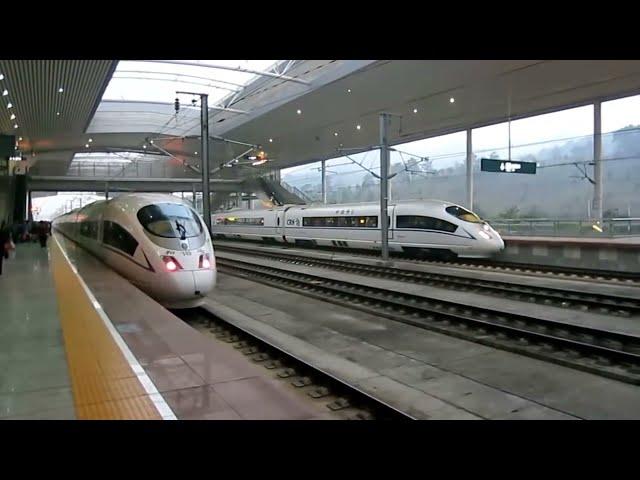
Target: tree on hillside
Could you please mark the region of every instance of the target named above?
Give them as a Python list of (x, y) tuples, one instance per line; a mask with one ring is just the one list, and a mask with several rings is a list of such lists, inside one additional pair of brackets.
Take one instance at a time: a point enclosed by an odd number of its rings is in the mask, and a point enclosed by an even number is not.
[(518, 207), (514, 205), (514, 206), (510, 207), (497, 215), (498, 218), (510, 219), (514, 219), (519, 217), (519, 209)]

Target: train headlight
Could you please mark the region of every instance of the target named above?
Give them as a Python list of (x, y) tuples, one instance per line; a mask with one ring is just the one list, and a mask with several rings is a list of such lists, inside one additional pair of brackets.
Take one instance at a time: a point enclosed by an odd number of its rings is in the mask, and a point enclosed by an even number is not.
[(208, 269), (212, 268), (211, 267), (211, 262), (208, 254), (202, 254), (204, 255), (200, 255), (199, 262), (199, 268)]
[(165, 265), (165, 267), (168, 271), (172, 272), (182, 268), (180, 264), (174, 257), (170, 256), (163, 256), (161, 257)]
[(481, 237), (487, 240), (490, 240), (491, 238), (491, 236), (487, 233), (484, 231), (481, 230), (478, 232)]

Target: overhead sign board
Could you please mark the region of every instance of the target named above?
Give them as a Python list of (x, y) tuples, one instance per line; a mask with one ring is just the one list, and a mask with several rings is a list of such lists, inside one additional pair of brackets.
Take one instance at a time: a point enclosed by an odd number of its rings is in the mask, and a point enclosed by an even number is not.
[(536, 174), (536, 170), (537, 166), (536, 162), (526, 162), (507, 160), (481, 158), (481, 171), (503, 173)]

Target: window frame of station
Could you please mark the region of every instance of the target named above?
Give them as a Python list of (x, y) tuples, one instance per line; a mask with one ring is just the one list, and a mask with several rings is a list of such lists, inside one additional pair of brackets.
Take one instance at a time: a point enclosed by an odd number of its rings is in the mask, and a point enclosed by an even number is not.
[[(311, 216), (302, 218), (302, 227), (307, 228), (355, 228), (378, 229), (378, 215), (367, 215), (343, 216)], [(330, 219), (333, 224), (328, 224)], [(318, 224), (311, 224), (312, 221)], [(362, 218), (365, 222), (361, 222)]]
[[(235, 226), (251, 226), (253, 227), (264, 226), (264, 217), (218, 217), (216, 220), (216, 225), (222, 225), (226, 226), (230, 225)], [(234, 220), (229, 220), (231, 218)]]
[[(401, 230), (421, 230), (434, 231), (448, 233), (454, 233), (459, 227), (459, 226), (440, 218), (423, 215), (396, 215), (396, 229)], [(421, 219), (421, 221), (429, 222), (433, 222), (433, 226), (429, 226), (428, 223), (420, 226), (413, 226), (401, 225), (401, 222), (408, 220), (410, 218), (417, 219)], [(449, 228), (440, 228), (440, 223), (445, 225)]]

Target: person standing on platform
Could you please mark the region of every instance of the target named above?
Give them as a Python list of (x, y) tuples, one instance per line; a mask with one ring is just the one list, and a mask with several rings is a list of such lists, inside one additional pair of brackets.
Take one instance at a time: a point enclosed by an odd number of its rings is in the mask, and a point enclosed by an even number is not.
[(4, 260), (9, 257), (9, 251), (15, 248), (15, 246), (12, 241), (10, 229), (7, 226), (4, 220), (0, 226), (0, 275), (2, 275), (3, 265)]
[(41, 248), (45, 248), (47, 244), (48, 234), (48, 230), (45, 222), (40, 221), (38, 225), (38, 237), (41, 247)]

